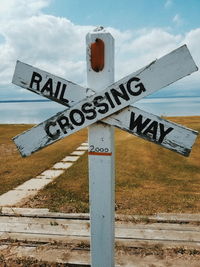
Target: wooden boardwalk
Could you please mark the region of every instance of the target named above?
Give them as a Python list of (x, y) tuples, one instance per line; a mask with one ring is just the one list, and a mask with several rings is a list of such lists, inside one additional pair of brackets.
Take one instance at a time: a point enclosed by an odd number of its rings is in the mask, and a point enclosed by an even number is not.
[[(52, 213), (45, 209), (30, 209), (8, 208), (3, 208), (0, 217), (0, 235), (1, 241), (0, 250), (0, 254), (9, 250), (10, 255), (17, 257), (29, 257), (31, 256), (40, 260), (52, 261), (75, 264), (89, 265), (89, 249), (90, 231), (89, 214), (74, 214)], [(163, 251), (176, 251), (181, 254), (189, 255), (196, 254), (200, 261), (200, 215), (190, 215), (161, 214), (147, 217), (135, 216), (116, 216), (115, 234), (116, 246), (116, 266), (144, 266), (139, 264), (137, 265), (132, 265), (131, 260), (137, 260), (138, 254), (142, 253), (145, 258), (140, 263), (144, 261), (149, 257), (155, 257), (161, 254), (163, 255)], [(173, 265), (174, 261), (171, 259), (171, 266), (179, 266)], [(187, 262), (183, 259), (182, 266)], [(191, 260), (189, 266), (200, 266), (200, 265), (191, 265)], [(157, 266), (168, 266), (166, 265), (154, 265)], [(156, 258), (156, 263), (160, 260)]]

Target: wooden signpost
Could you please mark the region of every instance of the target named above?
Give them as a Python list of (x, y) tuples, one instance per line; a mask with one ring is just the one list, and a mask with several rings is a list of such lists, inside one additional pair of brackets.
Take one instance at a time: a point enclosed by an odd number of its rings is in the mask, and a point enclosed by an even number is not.
[[(115, 159), (114, 134), (113, 127), (107, 124), (95, 123), (88, 128), (89, 153), (89, 185), (90, 205), (91, 251), (91, 266), (114, 266), (114, 238), (115, 204)], [(114, 40), (110, 33), (94, 31), (96, 32), (89, 33), (86, 38), (87, 54), (87, 86), (90, 88), (94, 88), (96, 92), (100, 93), (104, 88), (114, 83)], [(112, 108), (112, 106), (102, 106), (102, 102), (98, 101), (101, 112), (106, 113), (105, 111)]]
[(114, 41), (111, 35), (102, 28), (98, 28), (87, 35), (86, 41), (87, 45), (87, 66), (88, 88), (86, 88), (21, 62), (17, 62), (13, 79), (13, 83), (66, 106), (65, 110), (25, 132), (13, 138), (22, 156), (27, 156), (42, 148), (55, 142), (81, 129), (89, 126), (89, 175), (90, 197), (91, 235), (91, 260), (92, 266), (107, 267), (114, 267), (114, 174), (115, 170), (114, 163), (114, 145), (113, 126), (117, 127), (130, 133), (160, 145), (188, 157), (198, 132), (160, 118), (130, 105), (148, 95), (198, 70), (186, 46), (181, 47), (135, 72), (114, 83)]

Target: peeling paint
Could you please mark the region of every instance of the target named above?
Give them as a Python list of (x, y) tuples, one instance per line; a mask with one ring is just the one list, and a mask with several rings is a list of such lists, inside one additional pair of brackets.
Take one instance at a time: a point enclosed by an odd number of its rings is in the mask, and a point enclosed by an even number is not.
[(21, 81), (21, 84), (26, 86), (28, 84), (25, 82)]
[[(151, 114), (137, 108), (131, 106), (123, 110), (117, 114), (116, 113), (109, 117), (103, 120), (103, 122), (116, 127), (122, 130), (129, 132), (129, 133), (149, 141), (159, 145), (163, 147), (176, 152), (184, 156), (188, 156), (197, 137), (198, 133), (195, 131), (183, 126), (167, 120), (159, 118), (158, 116)], [(157, 139), (155, 140), (151, 134), (143, 134), (144, 131), (137, 131), (137, 127), (130, 131), (130, 117), (131, 111), (138, 115), (135, 117), (142, 116), (144, 122), (147, 118), (151, 121), (156, 121), (163, 124), (166, 128), (172, 127), (173, 131), (165, 136), (164, 140), (160, 143)]]
[[(23, 62), (17, 61), (14, 74), (12, 81), (13, 84), (23, 87), (23, 88), (54, 101), (55, 101), (68, 107), (72, 106), (74, 104), (74, 100), (78, 101), (86, 97), (86, 89), (72, 82), (51, 74), (47, 72), (34, 67)], [(53, 88), (50, 89), (49, 84), (42, 92), (37, 88), (39, 87), (43, 88), (44, 84), (50, 79), (52, 80)], [(34, 72), (38, 73), (39, 77), (42, 78), (40, 82), (31, 83)], [(66, 85), (66, 90), (63, 90), (63, 86), (61, 89), (61, 85)], [(58, 84), (60, 85), (60, 89), (58, 91)]]
[[(79, 86), (74, 84), (68, 92), (69, 94), (69, 108), (60, 113), (55, 115), (48, 120), (34, 127), (25, 133), (14, 138), (14, 141), (18, 146), (20, 150), (23, 146), (23, 154), (28, 155), (69, 135), (98, 121), (110, 116), (115, 113), (146, 96), (168, 85), (197, 70), (197, 68), (186, 46), (180, 48), (155, 61), (151, 62), (150, 64), (134, 73), (129, 75), (103, 90), (99, 93), (89, 97), (86, 96), (87, 90)], [(95, 106), (93, 102), (96, 97), (101, 97), (101, 102), (107, 100), (106, 105), (109, 105), (105, 113), (98, 112), (93, 118), (87, 118), (83, 111), (83, 105), (87, 104), (91, 105), (91, 108), (96, 112), (94, 108)], [(13, 80), (15, 84), (20, 85), (20, 84), (17, 78), (23, 76), (23, 73), (27, 78), (23, 80), (30, 80), (34, 69), (33, 67), (18, 62)], [(67, 121), (62, 131), (58, 128), (52, 128), (53, 132), (52, 137), (47, 135), (47, 133), (44, 129), (46, 124), (51, 123), (52, 126), (59, 127), (55, 123), (59, 118), (62, 115)], [(113, 90), (117, 91), (120, 87), (124, 87), (124, 89), (128, 95), (122, 99), (116, 99), (117, 95), (112, 94)], [(128, 83), (132, 82), (139, 75), (140, 87), (138, 91), (128, 87)], [(81, 123), (78, 122), (76, 113), (79, 115), (83, 116)], [(37, 69), (43, 77), (47, 73)], [(60, 131), (58, 138), (54, 138), (57, 130)], [(108, 100), (108, 93), (114, 99)], [(50, 74), (54, 80), (59, 78)], [(67, 83), (68, 87), (72, 86), (72, 83)], [(134, 82), (134, 85), (130, 85), (136, 87), (137, 82)], [(74, 103), (75, 97), (77, 97), (77, 101)]]

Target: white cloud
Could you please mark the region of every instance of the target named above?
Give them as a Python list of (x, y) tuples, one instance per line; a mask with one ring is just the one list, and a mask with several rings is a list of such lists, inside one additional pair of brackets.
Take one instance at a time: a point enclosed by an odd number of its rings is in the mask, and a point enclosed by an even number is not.
[(34, 15), (41, 13), (41, 9), (45, 7), (49, 4), (51, 0), (5, 0), (1, 0), (0, 3), (0, 21), (4, 20), (4, 21), (9, 18), (13, 18), (18, 19), (16, 18), (22, 19), (22, 18)]
[[(86, 84), (85, 39), (86, 34), (94, 28), (94, 26), (84, 26), (76, 25), (67, 19), (49, 15), (43, 13), (42, 8), (48, 4), (50, 0), (2, 0), (0, 3), (0, 33), (4, 38), (0, 44), (0, 95), (10, 98), (16, 95), (19, 97), (26, 95), (30, 98), (32, 94), (10, 85), (16, 60), (20, 60), (65, 78), (84, 85)], [(162, 28), (150, 29), (143, 29), (137, 32), (125, 31), (120, 31), (117, 29), (109, 28), (109, 30), (115, 38), (116, 50), (116, 80), (147, 64), (156, 58), (160, 57), (181, 45), (187, 43), (197, 64), (200, 65), (199, 47), (200, 41), (200, 28), (192, 30), (184, 35), (175, 35)], [(199, 75), (193, 76), (187, 80), (193, 82), (193, 86), (197, 88), (200, 81)], [(9, 93), (3, 89), (9, 87)], [(9, 20), (5, 19), (9, 16)]]
[(165, 4), (164, 5), (165, 8), (169, 8), (173, 5), (173, 1), (171, 0), (166, 0)]
[(179, 14), (176, 14), (173, 18), (173, 22), (178, 26), (182, 25), (183, 24), (183, 20)]
[[(41, 12), (41, 8), (48, 4), (49, 1), (41, 0), (30, 0), (26, 1), (22, 0), (12, 1), (7, 4), (7, 1), (1, 3), (0, 7), (8, 13), (0, 19), (0, 33), (4, 38), (4, 42), (0, 44), (1, 45), (0, 56), (1, 65), (0, 68), (0, 84), (4, 84), (8, 83), (12, 80), (12, 76), (16, 60), (20, 60), (38, 67), (43, 68), (58, 75), (73, 79), (77, 82), (82, 83), (85, 78), (82, 74), (85, 66), (85, 36), (93, 27), (84, 26), (79, 26), (75, 25), (65, 18), (61, 18), (44, 14)], [(9, 21), (4, 18), (8, 16), (10, 16)]]
[(126, 74), (131, 65), (135, 70), (142, 67), (155, 59), (160, 57), (174, 49), (179, 45), (181, 39), (180, 35), (175, 36), (161, 29), (153, 29), (151, 30), (143, 30), (137, 38), (133, 38), (124, 44), (120, 54), (116, 58), (120, 60), (118, 66), (124, 66), (121, 68), (122, 76)]
[(194, 58), (198, 63), (200, 66), (200, 55), (199, 51), (200, 41), (200, 28), (198, 28), (193, 30), (192, 30), (186, 34), (184, 40), (183, 38), (183, 43), (187, 43), (187, 44), (189, 48), (192, 52)]

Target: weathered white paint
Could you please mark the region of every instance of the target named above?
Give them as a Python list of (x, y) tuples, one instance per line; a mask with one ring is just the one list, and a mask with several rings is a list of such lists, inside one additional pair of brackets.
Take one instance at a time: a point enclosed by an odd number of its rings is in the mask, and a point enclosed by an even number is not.
[(47, 72), (34, 67), (23, 62), (17, 61), (14, 74), (13, 76), (12, 83), (19, 86), (29, 90), (35, 93), (60, 103), (68, 107), (73, 106), (73, 105), (87, 96), (94, 94), (94, 92), (90, 89), (86, 89), (72, 82), (51, 74)]
[(117, 127), (130, 133), (152, 142), (160, 145), (166, 148), (181, 154), (188, 157), (190, 152), (198, 134), (198, 132), (180, 125), (161, 118), (132, 106), (127, 107), (123, 110), (110, 116), (101, 121)]
[[(200, 214), (191, 214), (183, 213), (185, 214), (165, 213), (158, 213), (158, 214), (146, 216), (140, 215), (128, 215), (116, 214), (116, 221), (117, 227), (121, 226), (126, 228), (132, 222), (134, 222), (134, 227), (136, 227), (135, 223), (137, 220), (140, 224), (136, 226), (139, 227), (142, 222), (148, 220), (149, 223), (151, 223), (151, 228), (157, 222), (160, 226), (163, 221), (162, 227), (168, 225), (168, 222), (172, 226), (175, 222), (175, 225), (173, 225), (173, 229), (179, 229), (184, 222), (184, 227), (190, 228), (195, 222), (195, 226), (200, 223)], [(84, 221), (88, 223), (90, 218), (89, 213), (66, 213), (50, 212), (49, 209), (38, 209), (28, 208), (2, 207), (0, 217), (9, 215), (16, 216), (17, 218), (26, 216), (30, 217), (38, 217), (38, 214), (42, 218), (49, 218), (63, 220), (67, 220), (68, 223), (73, 222), (80, 223), (80, 224)], [(142, 228), (144, 228), (144, 224), (142, 224)], [(193, 223), (190, 226), (189, 223)], [(180, 225), (178, 226), (178, 222)]]
[[(88, 128), (89, 138), (89, 185), (90, 205), (91, 249), (91, 267), (114, 267), (114, 220), (115, 194), (114, 190), (115, 176), (114, 153), (114, 134), (113, 127), (100, 123), (95, 123)], [(90, 32), (86, 37), (87, 53), (87, 82), (89, 88), (95, 88), (95, 92), (101, 92), (103, 88), (107, 87), (114, 82), (114, 40), (110, 33), (109, 33), (104, 30)], [(102, 71), (96, 72), (91, 68), (91, 45), (97, 39), (103, 40), (105, 47), (105, 63)], [(103, 151), (106, 154), (102, 154)]]
[[(89, 237), (89, 228), (88, 221), (76, 222), (71, 222), (68, 220), (53, 219), (49, 218), (48, 219), (34, 218), (26, 218), (21, 217), (17, 218), (1, 217), (0, 220), (0, 232), (11, 232), (25, 234), (38, 234), (42, 236), (45, 235), (51, 235), (52, 239), (53, 240), (57, 239), (56, 236), (65, 236), (65, 242), (69, 237), (78, 239), (78, 237)], [(189, 227), (185, 226), (180, 227), (175, 225), (167, 225), (155, 224), (154, 226), (141, 224), (141, 225), (128, 224), (121, 225), (119, 228), (116, 222), (116, 237), (117, 241), (119, 240), (128, 239), (133, 241), (139, 239), (144, 241), (149, 240), (172, 241), (181, 241), (200, 242), (200, 234), (198, 226)], [(100, 265), (103, 267), (105, 265)]]
[[(36, 209), (2, 208), (2, 213), (0, 217), (0, 233), (8, 234), (10, 233), (17, 234), (21, 234), (20, 240), (24, 240), (25, 236), (22, 235), (25, 233), (28, 240), (32, 240), (28, 234), (37, 237), (39, 236), (43, 241), (46, 236), (53, 241), (57, 241), (59, 237), (65, 237), (64, 241), (73, 239), (77, 241), (82, 237), (88, 240), (89, 234), (89, 219), (80, 220), (79, 216), (70, 218), (68, 214), (60, 213), (62, 214), (55, 213), (51, 213), (44, 209)], [(128, 216), (125, 223), (119, 221), (115, 223), (116, 229), (116, 237), (117, 241), (122, 241), (125, 245), (127, 241), (131, 242), (128, 244), (135, 244), (136, 240), (143, 242), (149, 241), (151, 242), (161, 240), (164, 246), (167, 243), (173, 247), (173, 243), (178, 241), (188, 243), (192, 242), (194, 245), (199, 246), (200, 238), (199, 228), (197, 224), (199, 223), (199, 216), (197, 215), (186, 214), (182, 215), (173, 215), (172, 222), (168, 215), (167, 217), (163, 216), (164, 221), (168, 220), (168, 223), (150, 223), (146, 224), (141, 222), (137, 223), (128, 221)], [(190, 216), (194, 216), (193, 224), (184, 224), (181, 222), (190, 222)], [(186, 218), (182, 221), (182, 217)], [(167, 242), (171, 241), (170, 244)], [(143, 246), (145, 246), (144, 242)]]
[[(140, 131), (136, 131), (136, 128), (132, 131), (129, 126), (130, 126), (130, 118), (132, 112), (136, 112), (137, 116), (142, 115), (144, 120), (149, 119), (152, 121), (143, 129), (145, 130), (153, 121), (157, 121), (159, 124), (160, 118), (154, 115), (138, 109), (132, 106), (128, 106), (130, 107), (125, 108), (118, 113), (113, 114), (109, 117), (103, 120), (104, 123), (115, 126), (121, 129), (137, 136), (158, 144), (164, 147), (181, 154), (184, 156), (189, 156), (193, 145), (197, 135), (197, 132), (177, 124), (175, 124), (175, 129), (171, 135), (170, 133), (170, 139), (165, 138), (164, 142), (158, 142), (157, 143), (158, 139), (152, 138), (151, 134), (145, 135)], [(83, 95), (84, 93), (86, 98), (88, 93), (88, 89), (80, 86), (76, 84), (69, 82), (72, 86), (70, 90), (73, 90), (73, 85), (76, 89), (75, 91), (78, 95), (73, 101), (70, 94), (71, 101), (69, 104), (63, 101), (59, 102), (65, 106), (73, 105), (77, 103), (84, 98)], [(20, 77), (24, 74), (24, 69), (27, 65), (32, 72), (37, 71), (42, 77), (43, 71), (40, 70), (18, 61), (16, 69), (17, 70), (14, 76), (15, 83), (18, 85), (24, 83)], [(83, 150), (83, 145), (86, 151), (88, 147), (88, 143), (83, 143), (80, 148), (77, 148), (77, 150)], [(46, 97), (45, 91), (41, 92), (36, 89), (34, 92), (45, 97)], [(99, 76), (102, 77), (102, 72), (97, 73), (93, 72), (95, 77)], [(162, 120), (161, 124), (162, 123), (169, 125), (171, 123), (166, 120)], [(58, 100), (55, 96), (51, 96), (51, 100), (58, 102)], [(48, 77), (53, 77), (55, 81), (54, 75), (48, 73)], [(89, 79), (91, 83), (94, 78), (90, 77)], [(95, 94), (93, 90), (90, 90), (91, 94)], [(87, 60), (89, 60), (89, 54), (87, 54)], [(65, 96), (68, 97), (68, 90)], [(89, 73), (92, 71), (90, 67)], [(65, 80), (66, 85), (68, 81)], [(78, 92), (82, 92), (79, 95)], [(107, 73), (111, 72), (109, 70)], [(28, 75), (26, 75), (27, 80)], [(19, 77), (19, 73), (21, 74)], [(159, 136), (157, 133), (157, 137)], [(159, 134), (159, 127), (158, 132)]]
[[(36, 151), (61, 139), (110, 115), (154, 92), (188, 75), (197, 70), (197, 68), (186, 46), (184, 45), (136, 72), (131, 74), (115, 83), (109, 86), (101, 92), (87, 98), (83, 100), (66, 110), (57, 114), (51, 118), (16, 137), (13, 139), (22, 155), (23, 156), (27, 156)], [(128, 95), (128, 100), (120, 98), (120, 103), (118, 103), (114, 100), (113, 91), (118, 92), (120, 87), (124, 87), (126, 92)], [(101, 98), (102, 100), (97, 103), (107, 105), (108, 109), (105, 113), (99, 112), (102, 108), (98, 108), (94, 103), (97, 98)], [(94, 114), (95, 112), (94, 118), (91, 118), (91, 112), (90, 115), (90, 119), (87, 118), (88, 114), (85, 114), (82, 110), (85, 105), (90, 106)], [(67, 125), (60, 130), (60, 125), (58, 121)], [(140, 80), (137, 82), (133, 81), (135, 78)], [(114, 107), (111, 107), (111, 102), (114, 102)], [(77, 114), (83, 114), (83, 117)], [(112, 100), (108, 100), (110, 96)]]

